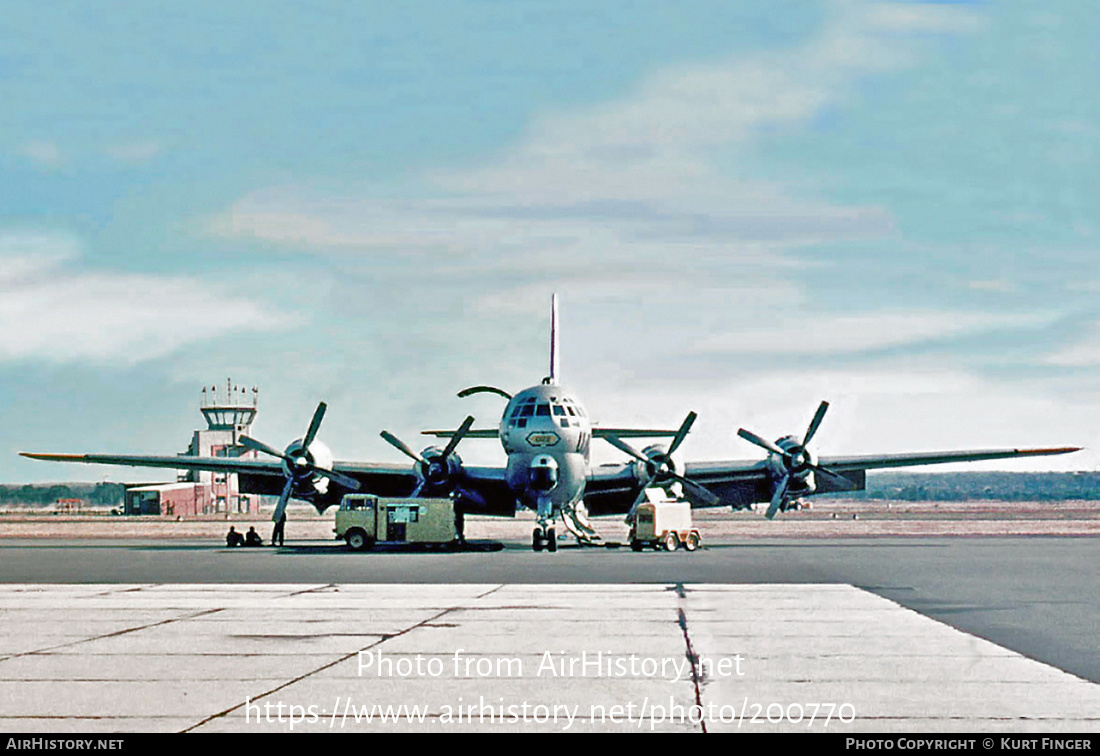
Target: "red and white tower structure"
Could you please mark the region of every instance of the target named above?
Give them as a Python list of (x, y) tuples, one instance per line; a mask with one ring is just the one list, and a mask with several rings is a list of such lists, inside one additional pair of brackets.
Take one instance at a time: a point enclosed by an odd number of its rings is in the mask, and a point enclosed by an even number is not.
[[(219, 391), (217, 386), (204, 387), (200, 410), (207, 424), (207, 429), (195, 431), (186, 455), (191, 456), (204, 456), (256, 458), (256, 452), (240, 445), (239, 436), (249, 435), (249, 429), (257, 414), (258, 390), (255, 386), (248, 388), (237, 386), (228, 378), (224, 390)], [(206, 471), (188, 471), (181, 474), (180, 481), (201, 484), (205, 492), (204, 514), (223, 513), (250, 513), (255, 508), (258, 512), (259, 497), (240, 494), (237, 474)]]

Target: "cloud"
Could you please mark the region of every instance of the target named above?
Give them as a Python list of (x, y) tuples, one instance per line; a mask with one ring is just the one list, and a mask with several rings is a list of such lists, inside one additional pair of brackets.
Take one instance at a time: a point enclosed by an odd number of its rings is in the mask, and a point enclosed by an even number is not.
[(924, 3), (913, 5), (901, 3), (879, 3), (871, 6), (866, 12), (866, 20), (868, 25), (882, 30), (908, 34), (915, 33), (946, 34), (971, 34), (983, 32), (987, 26), (985, 19), (974, 11), (956, 6), (939, 5)]
[(986, 280), (976, 280), (968, 282), (968, 287), (973, 290), (995, 293), (1015, 293), (1018, 288), (1014, 283), (1003, 279), (990, 279)]
[(105, 148), (105, 153), (119, 162), (130, 164), (138, 164), (150, 161), (162, 152), (162, 147), (159, 142), (152, 140), (114, 144)]
[(581, 257), (594, 239), (607, 254), (645, 257), (670, 243), (699, 245), (701, 250), (683, 248), (684, 254), (722, 254), (736, 261), (750, 245), (755, 253), (764, 245), (777, 263), (790, 248), (829, 241), (884, 237), (895, 234), (894, 216), (883, 207), (835, 204), (810, 196), (802, 189), (729, 171), (740, 155), (749, 156), (757, 137), (777, 130), (803, 128), (824, 109), (842, 103), (860, 77), (914, 65), (926, 33), (970, 33), (981, 26), (971, 10), (936, 6), (837, 2), (819, 33), (797, 48), (668, 67), (644, 76), (629, 94), (604, 104), (539, 113), (518, 141), (481, 165), (459, 170), (430, 172), (420, 178), (419, 197), (400, 200), (384, 198), (380, 187), (366, 187), (362, 192), (279, 187), (250, 192), (208, 225), (216, 235), (249, 238), (320, 252), (503, 258), (505, 264), (550, 252)]
[[(580, 395), (590, 414), (606, 425), (677, 426), (689, 409), (700, 415), (682, 449), (687, 460), (758, 459), (764, 454), (735, 434), (743, 426), (769, 439), (804, 432), (820, 400), (829, 401), (830, 407), (812, 448), (817, 455), (883, 454), (978, 449), (1093, 445), (1096, 424), (1100, 422), (1100, 408), (1091, 397), (1078, 401), (1047, 397), (1027, 383), (1010, 385), (975, 374), (934, 365), (897, 364), (871, 369), (778, 370), (729, 381), (728, 385), (711, 384), (689, 393), (674, 385), (642, 391), (628, 383), (610, 390), (602, 385)], [(1064, 456), (935, 466), (929, 470), (1079, 470), (1094, 467), (1097, 454), (1088, 451)], [(622, 455), (605, 444), (595, 444), (592, 451), (596, 463), (621, 461)]]
[(0, 233), (0, 321), (6, 324), (0, 332), (0, 361), (32, 360), (60, 363), (76, 361), (137, 363), (171, 353), (182, 345), (223, 335), (278, 327), (284, 319), (227, 287), (187, 277), (87, 271), (80, 268), (79, 242), (67, 236)]
[(1076, 342), (1056, 350), (1043, 360), (1046, 364), (1064, 367), (1084, 367), (1100, 365), (1100, 323), (1094, 323), (1088, 329)]
[(696, 347), (700, 352), (737, 352), (761, 354), (819, 355), (866, 352), (960, 337), (990, 331), (1040, 327), (1051, 323), (1056, 317), (1051, 314), (1012, 315), (942, 311), (902, 311), (887, 310), (841, 315), (817, 315), (802, 312), (797, 319), (787, 319), (775, 325), (745, 329), (710, 336), (697, 342)]
[(64, 162), (64, 158), (59, 147), (53, 141), (37, 140), (24, 144), (20, 150), (21, 154), (39, 166), (50, 169), (60, 167)]

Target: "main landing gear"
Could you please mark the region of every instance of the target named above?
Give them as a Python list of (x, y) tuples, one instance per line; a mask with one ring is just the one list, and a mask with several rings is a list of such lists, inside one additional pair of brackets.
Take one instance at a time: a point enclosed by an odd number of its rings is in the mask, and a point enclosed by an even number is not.
[(537, 552), (541, 551), (545, 548), (549, 552), (556, 552), (557, 548), (557, 540), (555, 530), (553, 527), (544, 528), (539, 526), (534, 529), (532, 537), (532, 544), (533, 550)]

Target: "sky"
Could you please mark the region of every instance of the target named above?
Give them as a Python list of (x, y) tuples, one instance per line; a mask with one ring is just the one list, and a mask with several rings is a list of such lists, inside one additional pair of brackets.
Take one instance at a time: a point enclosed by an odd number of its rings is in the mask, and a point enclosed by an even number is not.
[[(378, 436), (383, 428), (422, 448), (421, 429), (457, 426), (468, 413), (495, 427), (504, 403), (492, 394), (458, 399), (458, 389), (480, 383), (518, 392), (548, 374), (549, 296), (559, 293), (563, 380), (601, 424), (677, 427), (689, 410), (700, 416), (682, 450), (687, 460), (752, 459), (758, 450), (734, 435), (742, 425), (770, 438), (803, 431), (821, 399), (832, 404), (813, 446), (819, 455), (1058, 445), (1100, 446), (1100, 187), (1099, 14), (1093, 2), (813, 2), (457, 0), (450, 2), (117, 2), (108, 9), (62, 1), (8, 3), (0, 24), (0, 483), (160, 479), (163, 472), (43, 463), (19, 458), (18, 451), (171, 454), (187, 447), (204, 386), (259, 386), (257, 437), (278, 447), (303, 434), (318, 400), (330, 405), (320, 434), (339, 459), (397, 462), (404, 458)], [(1100, 458), (1090, 449), (1067, 457), (990, 463), (955, 469), (1094, 470)], [(505, 459), (495, 441), (467, 440), (458, 451), (467, 462), (492, 465)], [(597, 443), (595, 461), (618, 461), (622, 453)]]

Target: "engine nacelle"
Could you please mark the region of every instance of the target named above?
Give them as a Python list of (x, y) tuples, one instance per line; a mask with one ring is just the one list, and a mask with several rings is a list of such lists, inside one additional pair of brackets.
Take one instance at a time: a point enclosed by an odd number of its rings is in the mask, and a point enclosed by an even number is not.
[(323, 494), (327, 492), (330, 480), (323, 476), (310, 471), (310, 467), (332, 470), (334, 458), (330, 449), (323, 443), (315, 439), (307, 448), (303, 448), (302, 438), (294, 440), (286, 449), (282, 465), (285, 474), (295, 480), (296, 496), (308, 496), (312, 493)]
[(770, 454), (767, 460), (768, 469), (776, 480), (789, 473), (790, 477), (790, 489), (802, 493), (814, 492), (815, 488), (813, 472), (810, 466), (816, 464), (816, 459), (810, 450), (802, 446), (800, 439), (793, 435), (789, 435), (776, 440), (775, 444), (787, 453), (787, 457), (781, 457), (776, 454)]
[(462, 467), (462, 460), (454, 451), (448, 456), (444, 455), (444, 450), (434, 446), (430, 446), (422, 450), (421, 455), (425, 464), (417, 463), (415, 467), (418, 476), (425, 487), (436, 489), (449, 488), (452, 481), (456, 480), (461, 473)]
[(557, 461), (549, 455), (538, 455), (532, 461), (528, 469), (528, 483), (531, 489), (541, 492), (547, 492), (551, 490), (557, 485), (559, 476), (559, 467)]
[(634, 467), (634, 474), (640, 485), (650, 480), (650, 485), (655, 485), (665, 488), (678, 496), (682, 493), (679, 482), (672, 479), (672, 475), (683, 475), (684, 464), (677, 453), (669, 457), (666, 446), (654, 444), (644, 448), (641, 453), (648, 459), (647, 464), (637, 460)]

